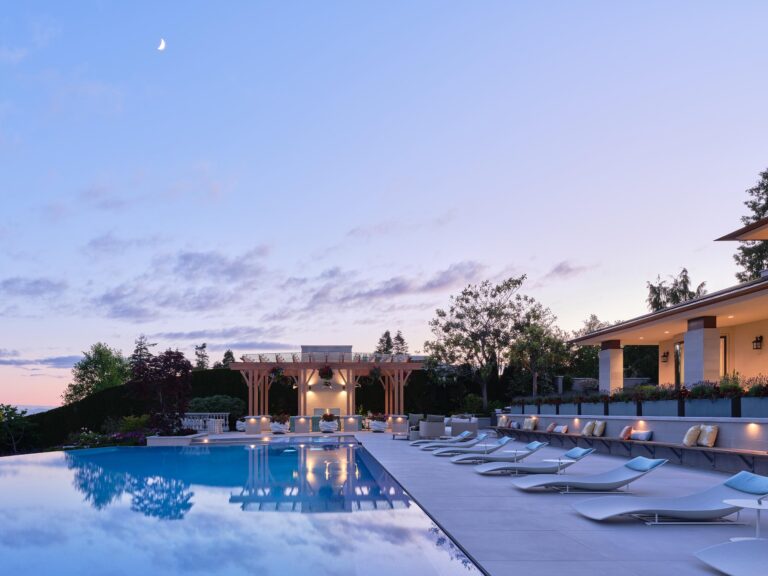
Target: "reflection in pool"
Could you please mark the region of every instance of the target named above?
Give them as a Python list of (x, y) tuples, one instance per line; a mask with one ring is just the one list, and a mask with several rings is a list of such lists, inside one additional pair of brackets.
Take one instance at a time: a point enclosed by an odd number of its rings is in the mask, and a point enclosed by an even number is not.
[(16, 571), (55, 574), (122, 574), (149, 573), (264, 574), (423, 575), (480, 574), (463, 552), (439, 529), (377, 461), (358, 445), (285, 445), (167, 448), (111, 448), (42, 454), (0, 459), (0, 554), (9, 573)]

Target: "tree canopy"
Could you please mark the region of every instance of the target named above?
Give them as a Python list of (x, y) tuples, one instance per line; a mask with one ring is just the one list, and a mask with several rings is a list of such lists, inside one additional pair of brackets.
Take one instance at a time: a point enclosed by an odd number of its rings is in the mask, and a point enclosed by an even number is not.
[(208, 369), (209, 365), (209, 356), (207, 352), (207, 343), (203, 342), (202, 344), (195, 346), (195, 370), (204, 370)]
[[(761, 271), (768, 269), (768, 241), (752, 241), (748, 242), (741, 242), (734, 257), (735, 262), (743, 269), (735, 275), (740, 282), (744, 282), (759, 278)], [(748, 198), (744, 203), (749, 210), (749, 214), (741, 218), (743, 224), (748, 225), (768, 216), (768, 169), (760, 173), (760, 179), (755, 186), (747, 190)]]
[(407, 355), (409, 351), (408, 345), (404, 338), (401, 330), (397, 330), (397, 332), (393, 340), (393, 353), (397, 355)]
[(84, 357), (76, 363), (72, 370), (73, 381), (67, 387), (62, 396), (64, 403), (69, 404), (80, 400), (94, 393), (107, 388), (124, 384), (129, 376), (129, 363), (119, 350), (111, 348), (102, 342), (93, 345), (88, 351), (84, 352)]
[(687, 269), (683, 267), (677, 276), (670, 276), (668, 280), (664, 280), (658, 275), (656, 283), (647, 282), (648, 294), (646, 301), (649, 308), (653, 312), (661, 310), (669, 306), (675, 305), (702, 296), (706, 294), (706, 282), (702, 282), (694, 289), (691, 288), (691, 280)]
[(379, 339), (375, 352), (379, 354), (392, 354), (393, 352), (394, 346), (390, 331), (386, 330)]

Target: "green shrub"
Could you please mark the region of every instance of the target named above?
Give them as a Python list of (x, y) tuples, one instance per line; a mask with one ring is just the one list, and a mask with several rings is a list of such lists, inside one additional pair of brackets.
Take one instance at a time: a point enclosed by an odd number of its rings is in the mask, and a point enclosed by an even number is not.
[(762, 397), (768, 396), (768, 378), (762, 374), (748, 379), (744, 381), (744, 384), (747, 389), (747, 396)]
[(245, 402), (239, 398), (225, 395), (216, 395), (212, 396), (192, 398), (189, 402), (188, 407), (188, 412), (228, 412), (230, 416), (236, 419), (245, 414)]
[(475, 394), (470, 393), (465, 396), (464, 401), (462, 405), (462, 410), (467, 413), (472, 414), (480, 413), (483, 409), (483, 402), (481, 397)]
[(149, 426), (150, 416), (145, 414), (146, 415), (134, 416), (125, 416), (119, 423), (118, 432), (126, 433), (146, 430)]

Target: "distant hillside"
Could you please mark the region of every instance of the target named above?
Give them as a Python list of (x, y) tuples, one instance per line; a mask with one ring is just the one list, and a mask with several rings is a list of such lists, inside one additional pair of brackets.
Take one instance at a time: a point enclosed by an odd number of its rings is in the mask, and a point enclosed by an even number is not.
[(26, 410), (28, 415), (31, 415), (40, 413), (45, 412), (54, 408), (57, 406), (49, 405), (15, 405), (20, 410)]

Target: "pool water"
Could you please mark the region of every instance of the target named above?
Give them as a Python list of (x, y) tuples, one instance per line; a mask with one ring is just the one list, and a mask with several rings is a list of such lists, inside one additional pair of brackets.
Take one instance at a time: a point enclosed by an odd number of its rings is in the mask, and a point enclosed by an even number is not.
[(0, 570), (1, 574), (102, 575), (294, 575), (475, 575), (481, 573), (365, 449), (355, 444), (285, 444), (277, 445), (165, 448), (120, 447), (0, 458)]

